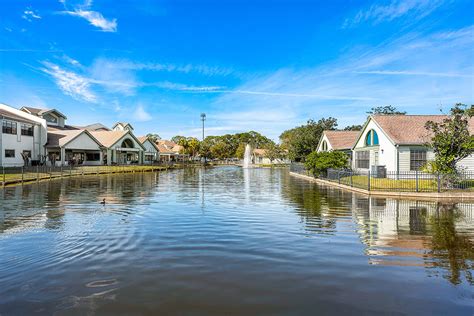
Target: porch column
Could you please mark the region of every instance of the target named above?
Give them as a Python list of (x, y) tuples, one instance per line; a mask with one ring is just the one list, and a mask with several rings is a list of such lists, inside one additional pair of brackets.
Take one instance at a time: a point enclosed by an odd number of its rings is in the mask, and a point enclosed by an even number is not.
[(61, 164), (61, 166), (64, 166), (65, 164), (65, 148), (63, 147), (60, 148), (60, 152), (61, 160), (60, 158)]
[(101, 149), (99, 152), (99, 160), (101, 166), (103, 163), (103, 152)]
[(108, 149), (107, 150), (107, 165), (111, 165), (112, 161), (112, 156), (111, 158), (112, 152), (112, 150)]

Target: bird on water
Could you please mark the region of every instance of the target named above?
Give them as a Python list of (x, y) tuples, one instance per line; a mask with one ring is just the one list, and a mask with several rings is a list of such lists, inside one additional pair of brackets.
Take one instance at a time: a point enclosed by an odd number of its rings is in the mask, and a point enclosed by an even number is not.
[(106, 204), (106, 200), (105, 197), (102, 201), (101, 203), (100, 201), (100, 204), (105, 205)]

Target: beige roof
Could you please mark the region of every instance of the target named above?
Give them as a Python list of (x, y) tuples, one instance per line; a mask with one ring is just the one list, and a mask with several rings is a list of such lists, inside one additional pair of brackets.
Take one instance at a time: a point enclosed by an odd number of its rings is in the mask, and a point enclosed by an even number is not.
[[(426, 143), (431, 137), (430, 132), (424, 127), (427, 121), (441, 122), (449, 116), (443, 115), (373, 115), (372, 118), (395, 144), (414, 144), (421, 145)], [(470, 133), (474, 133), (474, 118), (471, 118), (469, 124)]]
[[(47, 142), (46, 147), (54, 147), (54, 148), (58, 147), (62, 147), (64, 146), (81, 134), (86, 132), (83, 130), (54, 130), (48, 129)], [(96, 140), (94, 139), (94, 141), (98, 141)]]
[(333, 150), (338, 150), (351, 149), (354, 144), (356, 141), (360, 132), (361, 131), (331, 131), (327, 130), (329, 131), (324, 131), (324, 133), (329, 141), (330, 144)]
[(158, 152), (159, 150), (160, 154), (178, 154), (172, 150), (161, 144), (157, 144)]
[(5, 110), (1, 109), (0, 110), (0, 117), (4, 117), (10, 119), (21, 122), (34, 124), (38, 124), (38, 123), (34, 121), (29, 119), (15, 114)]
[(112, 146), (128, 133), (130, 132), (128, 131), (91, 131), (90, 133), (105, 147), (110, 147)]
[(253, 152), (255, 155), (264, 157), (266, 155), (266, 151), (265, 149), (261, 149), (257, 148), (253, 150)]

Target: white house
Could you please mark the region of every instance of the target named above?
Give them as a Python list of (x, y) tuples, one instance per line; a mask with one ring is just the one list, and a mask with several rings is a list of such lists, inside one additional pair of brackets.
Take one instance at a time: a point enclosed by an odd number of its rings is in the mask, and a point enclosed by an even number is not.
[(133, 134), (130, 130), (115, 130), (111, 131), (90, 131), (91, 135), (99, 142), (104, 149), (103, 160), (107, 165), (116, 164), (142, 164), (144, 159), (145, 148), (142, 144)]
[(48, 130), (48, 140), (46, 147), (49, 164), (58, 166), (71, 164), (78, 165), (101, 165), (103, 161), (103, 147), (99, 141), (87, 130)]
[[(371, 115), (368, 119), (353, 146), (353, 160), (352, 167), (356, 170), (376, 172), (377, 166), (384, 166), (387, 172), (391, 172), (397, 174), (414, 172), (422, 167), (430, 160), (434, 160), (434, 152), (424, 145), (430, 140), (431, 136), (425, 125), (428, 121), (440, 122), (448, 116), (443, 115)], [(474, 171), (474, 157), (471, 156), (460, 162), (460, 167), (466, 170)], [(474, 134), (474, 119), (471, 119), (469, 129)]]
[(112, 128), (113, 131), (129, 131), (133, 132), (134, 129), (131, 124), (123, 122), (117, 122)]
[(24, 157), (28, 157), (28, 163), (31, 163), (43, 161), (45, 157), (45, 145), (47, 141), (47, 127), (46, 120), (11, 107), (4, 104), (0, 104), (0, 123), (2, 126), (2, 131), (0, 139), (0, 165), (6, 167), (14, 167), (23, 166), (25, 163)]
[(159, 153), (160, 155), (159, 149), (156, 143), (155, 143), (149, 138), (145, 136), (141, 137), (138, 137), (138, 139), (141, 143), (145, 149), (144, 158), (144, 163), (148, 164), (159, 161)]
[(65, 128), (65, 122), (67, 119), (67, 117), (56, 109), (43, 109), (39, 108), (27, 107), (26, 106), (19, 109), (22, 111), (29, 114), (45, 119), (47, 123), (47, 125), (54, 128), (54, 127), (61, 128), (59, 129)]
[(347, 154), (349, 158), (349, 162), (351, 165), (352, 157), (352, 148), (360, 132), (361, 131), (343, 131), (327, 130), (323, 132), (317, 147), (317, 152), (336, 151), (341, 151)]

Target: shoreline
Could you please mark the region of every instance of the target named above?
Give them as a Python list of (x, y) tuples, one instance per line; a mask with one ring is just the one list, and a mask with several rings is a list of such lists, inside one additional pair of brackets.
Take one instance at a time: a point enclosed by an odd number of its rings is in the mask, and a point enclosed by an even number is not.
[(89, 167), (83, 167), (86, 168), (90, 168), (91, 170), (84, 171), (84, 169), (76, 170), (73, 172), (68, 172), (66, 169), (65, 172), (52, 174), (47, 174), (43, 173), (42, 176), (31, 178), (26, 178), (10, 180), (6, 180), (5, 182), (1, 182), (0, 189), (7, 187), (10, 187), (27, 184), (32, 184), (36, 182), (40, 182), (50, 180), (57, 180), (65, 178), (88, 176), (110, 175), (117, 174), (158, 172), (173, 169), (183, 168), (185, 166), (177, 165), (173, 165), (171, 166), (100, 166), (99, 168)]
[(388, 197), (402, 199), (432, 200), (456, 202), (470, 202), (474, 201), (474, 192), (444, 192), (440, 193), (436, 192), (409, 192), (375, 191), (370, 191), (341, 184), (335, 183), (330, 181), (314, 178), (306, 175), (302, 175), (291, 171), (288, 173), (292, 176), (323, 185), (337, 188), (370, 196)]

